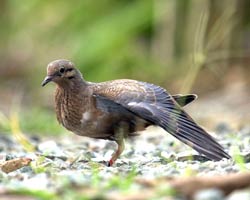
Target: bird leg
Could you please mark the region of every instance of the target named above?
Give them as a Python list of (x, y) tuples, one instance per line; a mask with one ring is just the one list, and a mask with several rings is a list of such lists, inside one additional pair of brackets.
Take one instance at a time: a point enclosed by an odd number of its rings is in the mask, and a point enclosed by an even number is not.
[(123, 139), (120, 141), (116, 141), (116, 142), (118, 146), (117, 150), (113, 153), (111, 158), (108, 163), (108, 166), (112, 166), (117, 159), (121, 154), (123, 151), (125, 147), (124, 141)]
[(115, 137), (115, 142), (116, 142), (118, 146), (117, 150), (113, 153), (111, 158), (109, 162), (108, 161), (108, 166), (112, 166), (117, 159), (121, 154), (123, 151), (125, 147), (124, 140), (125, 137), (127, 137), (127, 135), (124, 135), (128, 132), (125, 130), (128, 130), (128, 124), (127, 124), (124, 122), (120, 122), (118, 127), (115, 132), (114, 139)]

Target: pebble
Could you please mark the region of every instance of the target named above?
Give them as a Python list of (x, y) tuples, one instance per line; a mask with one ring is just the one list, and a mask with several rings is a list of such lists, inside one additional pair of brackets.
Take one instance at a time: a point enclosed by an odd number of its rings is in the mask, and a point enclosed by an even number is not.
[[(178, 177), (191, 174), (202, 175), (218, 175), (242, 171), (241, 164), (237, 164), (232, 160), (224, 160), (217, 162), (203, 160), (202, 156), (198, 155), (195, 151), (184, 145), (170, 136), (154, 135), (150, 135), (136, 138), (131, 141), (127, 140), (125, 150), (113, 167), (108, 167), (101, 161), (108, 161), (114, 151), (117, 147), (113, 142), (109, 142), (102, 140), (95, 140), (87, 138), (82, 138), (78, 141), (72, 138), (66, 136), (62, 139), (58, 139), (44, 141), (39, 138), (35, 140), (37, 148), (39, 152), (29, 153), (24, 152), (20, 146), (15, 144), (9, 136), (0, 143), (7, 150), (0, 152), (0, 161), (11, 159), (18, 157), (25, 156), (31, 158), (44, 169), (36, 175), (31, 167), (26, 167), (7, 177), (3, 174), (4, 182), (0, 182), (0, 187), (7, 187), (19, 185), (32, 188), (37, 188), (37, 183), (41, 189), (49, 189), (50, 185), (60, 187), (60, 183), (56, 182), (62, 178), (78, 184), (91, 184), (91, 177), (94, 171), (99, 177), (102, 182), (108, 181), (115, 176), (127, 176), (135, 170), (136, 177), (143, 178), (153, 178), (165, 176), (172, 177)], [(235, 145), (235, 138), (237, 138), (237, 145), (241, 146), (241, 150), (248, 163), (244, 164), (245, 168), (250, 170), (249, 153), (249, 140), (250, 128), (243, 128), (238, 135), (234, 135), (233, 131), (220, 137), (224, 141), (219, 141), (221, 144), (230, 146)], [(216, 190), (206, 190), (196, 194), (195, 198), (204, 200), (208, 197), (214, 199), (225, 198)], [(246, 192), (243, 194), (232, 194), (228, 200), (232, 200), (237, 199), (234, 195), (244, 195), (246, 196), (237, 198), (243, 200), (250, 194)], [(189, 159), (190, 155), (195, 155), (193, 160)], [(20, 178), (15, 178), (18, 174)]]
[(52, 140), (47, 141), (43, 142), (38, 145), (38, 150), (42, 152), (42, 153), (48, 155), (50, 154), (60, 156), (66, 155), (63, 152), (62, 148), (58, 146), (56, 142)]
[(236, 191), (229, 195), (227, 199), (225, 200), (249, 200), (250, 198), (250, 189), (246, 190)]
[(207, 190), (203, 190), (199, 191), (195, 194), (193, 199), (196, 200), (222, 200), (224, 199), (224, 195), (223, 194), (220, 190), (216, 189), (205, 189)]
[(32, 190), (47, 190), (50, 182), (50, 180), (46, 173), (38, 173), (40, 174), (35, 174), (35, 175), (29, 178), (25, 179), (20, 182), (18, 186), (22, 188), (26, 188)]

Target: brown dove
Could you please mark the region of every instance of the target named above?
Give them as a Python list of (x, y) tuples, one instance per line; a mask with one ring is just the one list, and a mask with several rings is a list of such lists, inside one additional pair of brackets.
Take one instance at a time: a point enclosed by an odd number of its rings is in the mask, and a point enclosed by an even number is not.
[(128, 137), (137, 135), (137, 132), (142, 131), (150, 125), (159, 126), (178, 139), (191, 147), (208, 158), (217, 161), (223, 158), (230, 158), (221, 145), (192, 119), (183, 109), (182, 107), (196, 99), (196, 95), (170, 95), (166, 90), (159, 86), (149, 83), (127, 79), (114, 80), (100, 83), (95, 83), (84, 80), (80, 71), (74, 65), (71, 61), (65, 60), (56, 60), (48, 64), (47, 71), (47, 75), (42, 83), (42, 87), (51, 81), (56, 83), (55, 102), (57, 120), (67, 129), (80, 136), (85, 136), (93, 138), (111, 140), (116, 142), (118, 146), (117, 150), (113, 154), (107, 165), (111, 166), (124, 150), (124, 139)]

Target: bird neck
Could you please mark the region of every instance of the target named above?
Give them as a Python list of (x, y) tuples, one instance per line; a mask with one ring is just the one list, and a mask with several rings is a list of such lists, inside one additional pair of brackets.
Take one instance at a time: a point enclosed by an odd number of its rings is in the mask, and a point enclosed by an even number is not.
[(71, 84), (63, 85), (61, 85), (57, 84), (57, 87), (55, 93), (55, 105), (58, 122), (62, 124), (68, 129), (73, 130), (70, 124), (74, 123), (74, 121), (80, 122), (82, 115), (84, 107), (85, 100), (90, 98), (92, 91), (88, 85), (88, 83), (82, 80), (83, 81), (71, 81)]
[(58, 81), (57, 84), (58, 89), (62, 90), (69, 91), (84, 90), (87, 86), (88, 88), (88, 82), (87, 82), (81, 77), (75, 77), (75, 78), (68, 80), (70, 79), (66, 79)]

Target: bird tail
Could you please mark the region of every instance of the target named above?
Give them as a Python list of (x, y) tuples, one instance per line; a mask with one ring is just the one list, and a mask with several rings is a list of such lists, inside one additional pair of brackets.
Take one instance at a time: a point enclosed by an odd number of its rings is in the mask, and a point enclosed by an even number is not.
[[(173, 109), (171, 113), (169, 118), (163, 117), (162, 123), (158, 124), (164, 129), (178, 139), (194, 149), (200, 153), (205, 155), (209, 159), (217, 161), (222, 159), (225, 158), (231, 158), (224, 150), (222, 146), (210, 135), (202, 128), (196, 123), (194, 121), (184, 110), (181, 110)], [(168, 119), (164, 121), (164, 118)]]
[(180, 95), (182, 94), (175, 94), (177, 95), (172, 95), (172, 96), (177, 103), (182, 107), (183, 107), (192, 102), (196, 99), (197, 99), (198, 96), (194, 94)]

